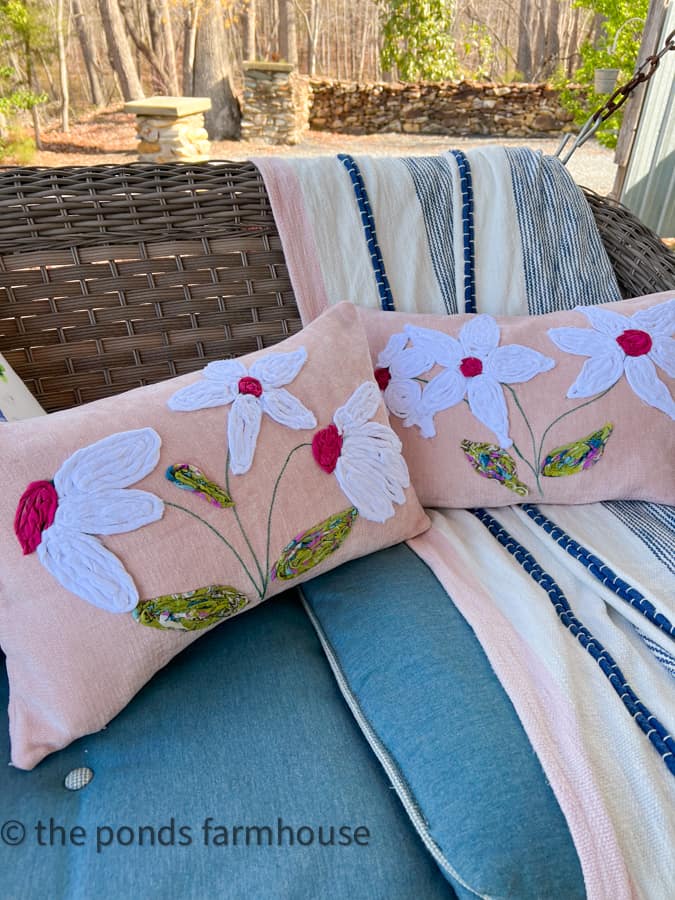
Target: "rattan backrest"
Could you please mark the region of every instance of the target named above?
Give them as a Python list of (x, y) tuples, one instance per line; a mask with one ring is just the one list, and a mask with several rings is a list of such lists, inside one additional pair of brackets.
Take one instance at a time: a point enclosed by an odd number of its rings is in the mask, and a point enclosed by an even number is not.
[[(252, 163), (212, 163), (196, 165), (133, 165), (54, 169), (0, 169), (0, 349), (47, 411), (61, 409), (198, 369), (211, 359), (240, 355), (279, 342), (301, 326), (277, 231), (262, 178)], [(589, 196), (604, 242), (621, 280), (624, 297), (675, 287), (675, 261), (661, 242), (628, 212), (597, 197)]]

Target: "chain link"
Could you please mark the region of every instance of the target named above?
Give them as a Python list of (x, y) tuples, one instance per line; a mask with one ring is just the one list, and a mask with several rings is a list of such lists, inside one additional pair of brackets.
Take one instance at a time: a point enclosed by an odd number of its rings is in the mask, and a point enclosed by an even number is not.
[[(658, 67), (663, 56), (670, 50), (675, 50), (675, 29), (666, 38), (663, 46), (658, 53), (648, 56), (642, 64), (638, 67), (630, 80), (615, 90), (602, 107), (596, 110), (585, 123), (579, 133), (571, 149), (561, 161), (566, 165), (576, 149), (592, 137), (602, 124), (621, 108), (631, 94), (638, 86), (647, 82), (651, 79)], [(560, 156), (564, 148), (570, 139), (572, 135), (565, 135), (555, 155)]]

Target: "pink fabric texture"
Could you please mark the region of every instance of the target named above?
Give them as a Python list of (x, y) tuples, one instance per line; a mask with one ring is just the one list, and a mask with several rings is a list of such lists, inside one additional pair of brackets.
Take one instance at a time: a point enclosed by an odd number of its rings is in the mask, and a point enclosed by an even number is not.
[[(241, 427), (259, 427), (251, 468), (244, 475), (225, 474), (228, 450), (238, 438), (227, 425), (234, 404), (214, 405), (214, 385), (239, 364), (216, 364), (215, 374), (194, 373), (74, 409), (29, 421), (6, 424), (0, 429), (0, 452), (6, 477), (0, 497), (0, 532), (4, 556), (0, 576), (0, 643), (6, 655), (10, 687), (10, 728), (13, 764), (26, 770), (77, 738), (103, 728), (157, 670), (204, 632), (145, 626), (130, 612), (107, 612), (62, 586), (47, 565), (79, 565), (67, 552), (73, 522), (102, 521), (101, 512), (86, 502), (103, 479), (120, 481), (111, 462), (107, 471), (83, 470), (86, 459), (64, 466), (77, 451), (120, 432), (151, 428), (162, 439), (158, 463), (146, 477), (131, 476), (107, 492), (112, 502), (107, 530), (82, 527), (82, 542), (99, 543), (115, 564), (114, 578), (130, 577), (142, 601), (216, 585), (231, 586), (248, 601), (244, 609), (339, 564), (421, 533), (430, 524), (412, 489), (373, 376), (366, 338), (353, 305), (341, 304), (284, 343), (241, 359), (241, 363), (254, 374), (240, 377), (233, 389), (247, 418)], [(322, 429), (341, 431), (331, 450), (332, 475), (315, 462), (311, 440)], [(167, 405), (176, 392), (197, 384), (207, 392), (205, 407), (182, 412)], [(361, 478), (364, 463), (384, 470), (373, 495), (373, 478)], [(119, 522), (131, 510), (143, 527), (125, 531)], [(205, 476), (221, 489), (182, 483)], [(286, 370), (272, 359), (273, 354), (284, 354)], [(296, 427), (314, 414), (315, 427)], [(140, 433), (152, 449), (152, 431)], [(275, 389), (275, 379), (289, 388)]]
[(401, 314), (360, 309), (368, 337), (375, 375), (391, 415), (392, 426), (401, 439), (413, 484), (422, 503), (428, 507), (496, 507), (526, 502), (568, 504), (617, 499), (635, 499), (675, 504), (673, 371), (675, 343), (670, 336), (675, 320), (675, 291), (594, 307), (534, 317), (442, 316)]

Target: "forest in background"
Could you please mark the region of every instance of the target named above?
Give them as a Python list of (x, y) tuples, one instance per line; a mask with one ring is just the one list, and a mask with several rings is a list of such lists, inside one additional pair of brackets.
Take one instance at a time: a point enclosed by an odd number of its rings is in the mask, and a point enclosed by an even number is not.
[(65, 133), (71, 120), (87, 110), (153, 94), (209, 96), (214, 107), (206, 119), (210, 137), (215, 140), (238, 136), (242, 60), (283, 60), (296, 64), (299, 71), (313, 76), (355, 81), (430, 80), (553, 81), (561, 87), (576, 79), (589, 85), (587, 104), (593, 105), (592, 72), (595, 65), (609, 65), (631, 74), (649, 3), (645, 0), (461, 0), (0, 0), (0, 116), (0, 143), (14, 122), (30, 116), (39, 148), (41, 121), (58, 115)]

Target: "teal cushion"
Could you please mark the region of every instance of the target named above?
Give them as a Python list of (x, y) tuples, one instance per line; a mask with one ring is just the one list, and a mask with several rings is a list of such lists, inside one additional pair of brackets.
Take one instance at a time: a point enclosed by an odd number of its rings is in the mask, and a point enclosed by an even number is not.
[[(28, 832), (20, 847), (0, 843), (0, 895), (3, 900), (37, 900), (46, 896), (68, 900), (118, 900), (122, 897), (238, 898), (312, 900), (316, 897), (407, 900), (448, 898), (454, 895), (407, 820), (402, 807), (341, 698), (312, 627), (295, 593), (287, 593), (207, 634), (163, 669), (104, 731), (82, 739), (46, 760), (31, 773), (8, 768), (9, 751), (5, 719), (0, 736), (0, 826), (9, 819), (23, 822)], [(278, 820), (294, 829), (294, 846), (288, 846), (290, 833), (281, 831), (283, 846), (267, 846), (268, 833), (249, 831), (249, 847), (242, 831), (234, 847), (233, 825), (272, 826), (274, 842), (278, 837)], [(88, 766), (96, 773), (90, 784), (76, 793), (64, 789), (64, 776), (77, 767)], [(323, 840), (330, 840), (329, 825), (351, 827), (351, 846), (318, 846), (318, 825), (324, 826)], [(207, 817), (229, 828), (229, 846), (213, 845), (225, 832), (210, 831), (207, 847), (201, 827)], [(300, 847), (295, 836), (307, 842), (310, 832), (296, 832), (303, 824), (315, 830), (315, 844)], [(0, 662), (0, 705), (6, 706), (6, 674)], [(149, 829), (143, 833), (144, 846), (139, 846), (139, 825), (154, 828), (154, 847)], [(65, 848), (58, 827), (49, 835), (49, 822), (67, 829)], [(78, 825), (86, 832), (73, 835), (83, 846), (70, 842), (70, 830)], [(359, 831), (360, 846), (354, 842), (356, 826), (366, 826), (371, 838)], [(37, 846), (37, 822), (43, 822), (43, 846)], [(103, 845), (97, 854), (97, 826)]]
[(567, 900), (585, 897), (582, 873), (566, 822), (510, 701), (497, 680), (475, 636), (431, 571), (408, 547), (401, 545), (349, 563), (304, 585), (302, 590), (345, 694), (401, 796), (414, 823), (459, 896), (530, 898), (563, 897)]

